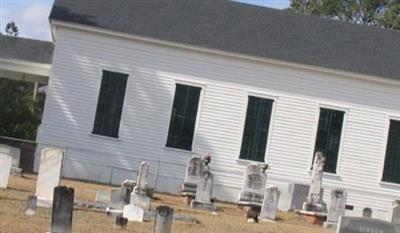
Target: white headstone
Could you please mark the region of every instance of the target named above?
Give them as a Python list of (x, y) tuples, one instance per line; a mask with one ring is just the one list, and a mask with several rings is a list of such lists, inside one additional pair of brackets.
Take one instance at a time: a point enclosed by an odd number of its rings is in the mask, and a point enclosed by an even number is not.
[(12, 167), (19, 168), (20, 160), (21, 150), (18, 148), (3, 144), (0, 144), (0, 153), (4, 153), (7, 154), (12, 157)]
[(328, 221), (324, 222), (324, 226), (325, 228), (329, 228), (336, 229), (340, 217), (345, 215), (347, 198), (347, 193), (345, 189), (339, 188), (337, 189), (333, 189), (331, 192), (331, 203), (328, 211), (327, 220)]
[(0, 153), (0, 188), (7, 188), (10, 174), (11, 169), (12, 165), (12, 157), (7, 154), (3, 153)]
[(186, 172), (183, 185), (182, 195), (189, 196), (195, 196), (196, 192), (197, 184), (200, 180), (200, 173), (201, 173), (203, 169), (203, 161), (200, 156), (196, 155), (193, 155), (188, 161), (187, 163)]
[(135, 189), (138, 192), (145, 192), (145, 191), (147, 184), (147, 178), (150, 166), (148, 162), (142, 161), (144, 162), (141, 162), (138, 175), (136, 184)]
[(125, 205), (123, 211), (123, 217), (127, 219), (129, 220), (127, 221), (132, 221), (143, 222), (145, 209), (142, 208), (133, 204), (128, 204), (130, 205)]
[(278, 209), (278, 205), (280, 194), (280, 190), (276, 187), (270, 187), (265, 190), (265, 192), (263, 202), (261, 209), (260, 215), (260, 219), (270, 221), (270, 220), (274, 221), (276, 218), (277, 213)]
[(38, 199), (38, 206), (47, 207), (51, 207), (52, 203), (54, 188), (58, 186), (60, 182), (61, 171), (64, 152), (60, 149), (56, 148), (46, 148), (42, 150), (42, 151), (36, 188), (36, 195)]
[(326, 204), (323, 202), (322, 197), (323, 196), (321, 192), (322, 188), (323, 170), (326, 159), (320, 151), (315, 154), (313, 168), (311, 178), (310, 188), (308, 193), (307, 202), (305, 202), (303, 206), (303, 210), (307, 211), (322, 212), (326, 212)]
[(192, 208), (203, 209), (214, 211), (215, 209), (214, 203), (211, 202), (211, 198), (213, 186), (213, 174), (208, 170), (210, 169), (205, 169), (205, 171), (202, 171), (200, 175), (200, 180), (197, 186), (195, 200), (192, 200), (191, 205)]
[(259, 205), (261, 206), (265, 189), (266, 179), (266, 175), (264, 171), (262, 166), (255, 164), (249, 164), (246, 168), (244, 179), (241, 191), (239, 195), (239, 199), (238, 203), (245, 205), (249, 204), (252, 205)]

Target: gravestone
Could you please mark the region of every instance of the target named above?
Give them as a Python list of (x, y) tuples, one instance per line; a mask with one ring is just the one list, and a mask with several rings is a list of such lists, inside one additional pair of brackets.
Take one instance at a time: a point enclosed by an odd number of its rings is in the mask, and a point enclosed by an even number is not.
[(168, 206), (158, 206), (156, 209), (156, 214), (154, 224), (154, 229), (153, 233), (171, 233), (172, 225), (173, 220), (174, 210)]
[(10, 174), (12, 165), (12, 159), (9, 155), (4, 153), (0, 153), (0, 188), (7, 188)]
[(216, 209), (213, 202), (211, 202), (211, 198), (213, 186), (213, 174), (209, 171), (209, 167), (205, 166), (204, 170), (201, 172), (200, 176), (200, 180), (198, 184), (197, 183), (196, 194), (195, 198), (191, 203), (191, 207), (197, 209), (202, 209), (211, 211), (215, 211)]
[(277, 213), (278, 209), (278, 205), (280, 194), (280, 190), (276, 187), (270, 187), (265, 190), (265, 192), (264, 197), (261, 209), (260, 215), (260, 219), (266, 221), (274, 221), (276, 218)]
[(326, 212), (326, 204), (322, 201), (323, 194), (321, 191), (322, 185), (323, 173), (323, 169), (325, 162), (326, 159), (321, 152), (317, 152), (315, 155), (310, 186), (307, 198), (307, 200), (303, 205), (303, 210), (305, 211), (320, 212)]
[(96, 191), (96, 193), (95, 202), (100, 203), (108, 203), (106, 204), (110, 203), (111, 199), (111, 193), (110, 191), (100, 190), (98, 191)]
[(37, 197), (33, 195), (29, 195), (27, 201), (27, 207), (25, 211), (25, 215), (32, 216), (36, 214), (37, 208)]
[(72, 217), (73, 213), (74, 193), (74, 189), (63, 186), (59, 186), (54, 189), (54, 193), (52, 209), (51, 232), (56, 233), (72, 233)]
[(378, 219), (359, 217), (352, 217), (342, 216), (339, 221), (338, 227), (337, 229), (337, 233), (396, 233), (396, 229), (394, 225), (389, 222), (383, 221)]
[(336, 229), (340, 217), (345, 215), (347, 198), (347, 194), (346, 190), (339, 188), (340, 189), (335, 189), (331, 191), (331, 203), (328, 211), (327, 220), (324, 224), (324, 227), (329, 228)]
[(203, 161), (200, 156), (196, 155), (193, 155), (188, 161), (187, 163), (185, 176), (184, 181), (181, 192), (181, 195), (184, 196), (195, 197), (197, 185), (200, 179), (200, 174), (202, 171), (203, 165)]
[(256, 205), (261, 206), (263, 199), (266, 181), (265, 167), (252, 163), (247, 166), (246, 169), (241, 191), (239, 197), (238, 204), (245, 205)]
[(145, 209), (139, 206), (137, 206), (133, 204), (127, 204), (129, 205), (125, 205), (123, 211), (123, 217), (127, 219), (129, 220), (127, 221), (132, 221), (143, 222), (144, 219)]
[(130, 198), (130, 203), (141, 207), (145, 209), (143, 210), (148, 210), (150, 207), (150, 198), (146, 195), (147, 179), (148, 174), (149, 170), (149, 163), (144, 161), (145, 162), (142, 162), (140, 166), (138, 175), (136, 185), (134, 188)]
[(38, 199), (38, 206), (45, 207), (50, 207), (52, 203), (53, 194), (54, 188), (58, 186), (60, 181), (61, 171), (64, 152), (57, 148), (46, 148), (42, 150), (36, 187), (36, 195)]
[(15, 168), (19, 168), (21, 152), (22, 151), (18, 148), (3, 144), (0, 144), (0, 153), (3, 153), (8, 155), (11, 156), (12, 160), (12, 167)]
[(117, 216), (116, 216), (114, 228), (115, 230), (115, 226), (119, 226), (121, 230), (122, 229), (126, 229), (127, 225), (128, 219), (127, 219), (120, 215), (119, 215)]
[(391, 223), (399, 227), (400, 227), (400, 200), (396, 200), (394, 201), (393, 201), (391, 213)]
[[(306, 184), (291, 183), (289, 184), (288, 193), (288, 198), (289, 196), (288, 204), (289, 208), (288, 209), (289, 211), (293, 211), (302, 210), (304, 202), (306, 202), (310, 186)], [(321, 193), (323, 193), (323, 188), (321, 188)]]
[(109, 210), (119, 210), (121, 213), (123, 210), (125, 205), (129, 204), (130, 193), (128, 189), (129, 188), (123, 187), (119, 188), (112, 188), (110, 192), (110, 197)]

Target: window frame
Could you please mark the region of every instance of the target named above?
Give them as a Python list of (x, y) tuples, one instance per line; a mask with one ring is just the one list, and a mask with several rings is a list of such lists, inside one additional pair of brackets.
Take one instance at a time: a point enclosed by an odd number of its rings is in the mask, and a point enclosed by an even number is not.
[(316, 140), (317, 140), (318, 128), (320, 116), (321, 108), (345, 112), (344, 113), (342, 127), (341, 132), (341, 136), (339, 144), (338, 154), (336, 164), (336, 168), (335, 173), (327, 172), (323, 171), (324, 175), (331, 176), (340, 176), (340, 167), (342, 159), (343, 149), (343, 145), (345, 141), (346, 132), (348, 117), (350, 110), (348, 106), (336, 104), (323, 103), (319, 103), (316, 105), (317, 109), (314, 121), (313, 133), (312, 140), (310, 151), (311, 156), (308, 163), (308, 172), (310, 173), (312, 170), (313, 162), (315, 154)]
[[(124, 113), (124, 109), (126, 109), (128, 93), (129, 93), (129, 88), (131, 81), (129, 80), (131, 80), (133, 76), (132, 73), (134, 73), (130, 70), (122, 68), (118, 68), (114, 66), (101, 66), (97, 73), (97, 77), (101, 77), (100, 78), (97, 83), (96, 87), (97, 89), (95, 95), (96, 100), (92, 110), (91, 123), (88, 135), (95, 138), (111, 140), (117, 141), (121, 141), (121, 129), (123, 128), (125, 115)], [(102, 80), (104, 71), (123, 74), (127, 75), (127, 79), (124, 96), (123, 101), (122, 109), (121, 113), (118, 133), (117, 137), (115, 137), (93, 133), (98, 104)]]
[[(240, 135), (236, 152), (236, 162), (246, 165), (252, 163), (259, 164), (263, 164), (268, 163), (268, 156), (270, 148), (270, 143), (272, 136), (273, 128), (274, 124), (274, 120), (276, 105), (278, 101), (279, 97), (275, 95), (269, 93), (261, 92), (247, 91), (243, 100), (245, 104), (243, 109), (242, 107), (241, 120), (240, 131)], [(273, 101), (271, 109), (271, 114), (270, 118), (268, 134), (266, 143), (266, 147), (264, 155), (264, 160), (263, 162), (246, 159), (240, 158), (241, 149), (246, 121), (247, 112), (249, 101), (249, 96), (259, 98), (268, 99)]]
[[(168, 114), (165, 132), (164, 137), (165, 138), (163, 148), (166, 150), (191, 154), (194, 154), (197, 149), (197, 141), (199, 125), (202, 109), (203, 98), (205, 90), (207, 85), (205, 83), (188, 79), (181, 79), (175, 78), (172, 83), (173, 91), (172, 90), (172, 95), (170, 101)], [(200, 88), (199, 100), (198, 105), (196, 116), (196, 120), (193, 133), (192, 145), (190, 150), (188, 150), (177, 148), (167, 146), (168, 136), (170, 125), (171, 118), (173, 107), (175, 97), (176, 87), (177, 84), (196, 87)]]
[(384, 132), (384, 138), (383, 136), (384, 141), (383, 144), (381, 161), (380, 174), (380, 178), (378, 179), (378, 183), (386, 185), (386, 184), (391, 186), (400, 187), (400, 183), (393, 182), (389, 181), (385, 181), (383, 180), (383, 176), (385, 165), (386, 155), (388, 143), (390, 128), (390, 122), (391, 120), (398, 121), (400, 122), (400, 115), (396, 114), (387, 114)]

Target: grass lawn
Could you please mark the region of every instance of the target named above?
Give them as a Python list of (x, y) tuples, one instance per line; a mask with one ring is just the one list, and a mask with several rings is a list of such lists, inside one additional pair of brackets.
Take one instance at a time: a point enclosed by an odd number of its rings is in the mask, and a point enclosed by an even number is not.
[[(329, 232), (320, 227), (307, 225), (300, 217), (292, 213), (278, 213), (278, 223), (269, 223), (263, 222), (258, 224), (250, 223), (246, 223), (245, 217), (245, 213), (234, 205), (221, 203), (216, 203), (219, 210), (216, 216), (204, 211), (193, 210), (187, 207), (179, 197), (162, 194), (155, 194), (156, 200), (152, 200), (152, 209), (161, 204), (165, 204), (174, 208), (175, 213), (190, 215), (199, 219), (200, 223), (193, 223), (177, 221), (173, 223), (172, 232), (179, 233), (244, 233), (325, 233)], [(36, 175), (24, 175), (24, 177), (11, 176), (9, 184), (9, 188), (0, 190), (0, 233), (42, 233), (50, 231), (51, 213), (51, 209), (39, 208), (37, 215), (30, 217), (24, 215), (27, 197), (35, 193)], [(113, 229), (114, 221), (114, 217), (108, 217), (102, 212), (96, 210), (88, 209), (75, 208), (73, 215), (73, 233), (79, 233), (138, 232), (151, 233), (153, 229), (153, 222), (147, 222), (141, 223), (133, 222), (129, 222), (126, 230)], [(75, 188), (75, 199), (82, 200), (89, 200), (94, 201), (95, 193), (87, 190), (109, 190), (110, 186), (82, 182), (63, 179), (61, 183), (68, 186)]]

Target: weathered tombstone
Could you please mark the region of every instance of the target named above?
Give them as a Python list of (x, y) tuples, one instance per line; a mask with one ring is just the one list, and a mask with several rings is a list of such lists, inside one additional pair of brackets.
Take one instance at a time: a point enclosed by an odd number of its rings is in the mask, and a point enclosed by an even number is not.
[[(289, 196), (288, 205), (289, 206), (288, 210), (293, 211), (302, 210), (304, 202), (306, 202), (310, 186), (306, 184), (291, 183), (289, 184), (288, 193), (288, 198)], [(323, 193), (323, 188), (321, 188), (321, 193)]]
[(38, 206), (46, 207), (50, 207), (52, 203), (53, 194), (54, 188), (58, 186), (60, 181), (61, 171), (64, 152), (57, 148), (46, 148), (42, 150), (36, 187), (36, 195), (38, 199)]
[(110, 198), (109, 209), (112, 210), (119, 210), (121, 213), (123, 210), (125, 205), (129, 204), (130, 193), (128, 189), (129, 188), (123, 187), (119, 188), (112, 188), (110, 192)]
[(393, 201), (393, 203), (391, 213), (391, 223), (397, 226), (400, 226), (400, 200), (397, 200)]
[(19, 168), (21, 152), (22, 151), (18, 148), (3, 144), (0, 144), (0, 155), (1, 153), (8, 154), (12, 159), (12, 167), (15, 168)]
[(25, 211), (25, 215), (32, 216), (36, 214), (37, 208), (37, 197), (33, 195), (29, 195), (27, 201), (27, 207)]
[(116, 226), (118, 226), (122, 229), (125, 229), (127, 226), (128, 219), (127, 219), (120, 215), (116, 216), (114, 228), (115, 230)]
[(74, 193), (74, 189), (63, 186), (59, 186), (54, 189), (54, 193), (52, 209), (51, 230), (52, 233), (72, 233), (72, 219), (73, 213)]
[(191, 205), (192, 208), (199, 209), (203, 209), (211, 211), (215, 211), (216, 210), (215, 206), (213, 202), (211, 202), (211, 198), (213, 186), (213, 175), (209, 170), (208, 166), (206, 166), (206, 168), (201, 172), (200, 176), (200, 180), (197, 186), (196, 191), (196, 195), (195, 200), (192, 200)]
[(200, 180), (200, 174), (202, 171), (203, 165), (203, 161), (200, 156), (196, 155), (193, 155), (188, 161), (187, 163), (186, 172), (183, 185), (182, 187), (181, 194), (182, 196), (195, 197), (197, 185)]
[(12, 159), (9, 155), (4, 153), (0, 153), (0, 188), (7, 188), (10, 174), (11, 169), (12, 165)]
[(238, 204), (243, 205), (256, 205), (261, 206), (263, 199), (266, 181), (266, 176), (264, 167), (251, 163), (246, 168), (243, 185), (239, 196)]
[(146, 196), (147, 177), (149, 170), (149, 163), (147, 162), (142, 162), (140, 166), (140, 167), (137, 179), (136, 185), (134, 188), (130, 198), (130, 203), (143, 208), (147, 211), (150, 207), (150, 198)]
[(156, 209), (156, 214), (154, 224), (154, 229), (153, 233), (171, 233), (173, 218), (174, 210), (168, 206), (158, 206)]
[(110, 191), (98, 190), (100, 191), (96, 191), (96, 193), (95, 202), (100, 203), (108, 203), (106, 204), (110, 203), (111, 199), (111, 193)]
[(372, 216), (372, 209), (368, 207), (367, 207), (365, 208), (364, 208), (362, 213), (362, 217), (369, 218), (373, 217)]
[(325, 163), (325, 159), (326, 159), (321, 152), (317, 152), (315, 155), (312, 173), (312, 177), (309, 191), (308, 195), (307, 200), (303, 205), (303, 210), (307, 211), (318, 212), (326, 212), (326, 205), (323, 201), (322, 199), (323, 193), (321, 193), (323, 174), (323, 168)]
[(337, 229), (337, 233), (396, 233), (396, 229), (394, 225), (389, 222), (384, 221), (377, 219), (368, 218), (360, 217), (352, 217), (342, 216), (339, 221), (338, 227)]
[(123, 217), (127, 219), (129, 220), (127, 221), (132, 221), (143, 222), (144, 219), (145, 209), (139, 206), (137, 206), (133, 204), (128, 204), (130, 205), (125, 205), (123, 211)]
[(280, 194), (280, 190), (276, 187), (270, 187), (265, 190), (265, 192), (264, 197), (261, 209), (260, 215), (260, 219), (264, 221), (274, 221), (276, 218), (277, 213), (278, 209), (278, 205)]
[(347, 198), (347, 193), (344, 189), (338, 188), (340, 189), (335, 189), (331, 191), (331, 203), (328, 211), (327, 220), (324, 224), (324, 227), (329, 228), (336, 229), (340, 217), (345, 215)]

